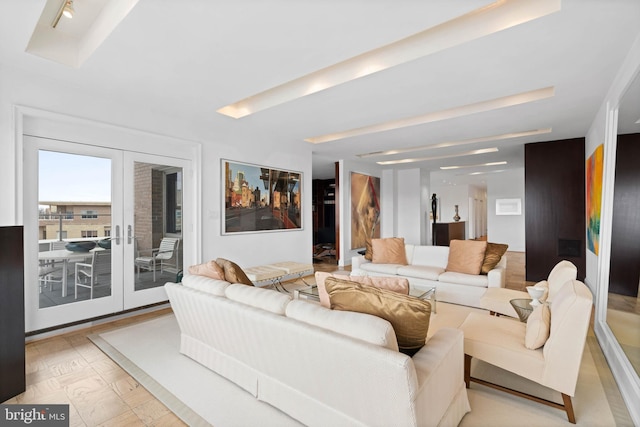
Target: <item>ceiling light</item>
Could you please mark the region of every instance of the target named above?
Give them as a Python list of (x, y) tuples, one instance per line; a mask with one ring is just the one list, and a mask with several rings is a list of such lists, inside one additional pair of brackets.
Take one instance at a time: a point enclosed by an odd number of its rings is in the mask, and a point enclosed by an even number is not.
[(55, 29), (63, 15), (67, 18), (72, 19), (74, 14), (73, 0), (64, 0), (52, 24), (53, 29), (54, 27)]
[(532, 130), (528, 131), (508, 133), (499, 135), (488, 136), (455, 141), (446, 142), (429, 145), (389, 150), (385, 151), (380, 151), (362, 154), (358, 154), (357, 157), (363, 158), (377, 156), (384, 156), (403, 153), (450, 147), (482, 142), (486, 142), (509, 139), (549, 133), (553, 130), (550, 128), (546, 128), (544, 129)]
[[(495, 173), (499, 173), (504, 172), (506, 171), (502, 169), (500, 170), (487, 171), (481, 172), (477, 172), (469, 173), (468, 175), (472, 176), (486, 174)], [(462, 175), (463, 174), (459, 175), (462, 176)]]
[(455, 118), (527, 103), (549, 98), (554, 96), (554, 86), (516, 94), (494, 99), (456, 107), (413, 117), (395, 120), (340, 132), (305, 139), (305, 141), (313, 143), (322, 143), (334, 141), (341, 139), (397, 129)]
[(494, 166), (507, 164), (507, 162), (505, 161), (499, 161), (497, 162), (492, 162), (481, 164), (470, 165), (450, 166), (445, 166), (439, 168), (442, 170), (448, 170), (464, 168), (477, 167)]
[(561, 7), (561, 0), (499, 0), (495, 2), (405, 38), (380, 47), (258, 93), (218, 109), (218, 113), (234, 118), (240, 118), (302, 97), (329, 88), (438, 52), (469, 42), (559, 11)]
[(473, 155), (483, 154), (500, 151), (495, 147), (489, 148), (476, 150), (450, 155), (416, 158), (410, 158), (397, 160), (385, 161), (379, 161), (375, 163), (382, 165), (389, 165), (398, 164), (419, 162), (423, 161), (438, 160), (450, 158), (460, 157)]

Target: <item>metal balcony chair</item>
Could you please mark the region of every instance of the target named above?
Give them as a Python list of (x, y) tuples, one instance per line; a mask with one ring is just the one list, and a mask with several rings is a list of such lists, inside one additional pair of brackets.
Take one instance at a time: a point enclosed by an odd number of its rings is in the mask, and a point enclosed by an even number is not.
[[(92, 253), (91, 263), (75, 263), (75, 300), (78, 296), (78, 287), (82, 287), (90, 289), (90, 299), (93, 299), (94, 291), (94, 286), (111, 284), (111, 250), (97, 250)], [(108, 279), (103, 279), (99, 278), (102, 276), (108, 276)], [(102, 279), (105, 283), (100, 283)]]
[(164, 266), (168, 265), (178, 269), (178, 259), (177, 255), (180, 239), (176, 238), (162, 238), (159, 248), (150, 249), (150, 256), (137, 256), (135, 260), (136, 271), (139, 278), (141, 268), (153, 272), (153, 281), (156, 282), (156, 267), (159, 262), (160, 266), (161, 275), (164, 270)]

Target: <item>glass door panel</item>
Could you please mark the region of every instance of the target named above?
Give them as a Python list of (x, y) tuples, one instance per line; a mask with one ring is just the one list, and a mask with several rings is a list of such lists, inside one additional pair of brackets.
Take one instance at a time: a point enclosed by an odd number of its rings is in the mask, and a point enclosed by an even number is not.
[(112, 269), (111, 264), (111, 159), (82, 155), (43, 150), (39, 150), (38, 211), (38, 264), (39, 309), (111, 296)]
[(122, 291), (114, 287), (114, 278), (122, 274), (121, 264), (114, 261), (123, 256), (122, 248), (111, 246), (112, 228), (122, 217), (122, 196), (117, 193), (122, 180), (115, 171), (122, 168), (122, 152), (113, 150), (25, 136), (24, 143), (25, 172), (24, 185), (25, 257), (25, 295), (27, 303), (27, 330), (36, 330), (115, 312), (122, 309)]
[(133, 183), (126, 190), (125, 220), (131, 226), (127, 226), (127, 239), (131, 241), (130, 253), (124, 255), (130, 262), (130, 266), (125, 266), (125, 271), (132, 279), (125, 278), (125, 307), (156, 303), (167, 299), (163, 286), (168, 282), (175, 282), (179, 273), (183, 270), (183, 248), (184, 244), (183, 225), (183, 194), (185, 161), (137, 153), (127, 153), (125, 175), (132, 178), (124, 181)]

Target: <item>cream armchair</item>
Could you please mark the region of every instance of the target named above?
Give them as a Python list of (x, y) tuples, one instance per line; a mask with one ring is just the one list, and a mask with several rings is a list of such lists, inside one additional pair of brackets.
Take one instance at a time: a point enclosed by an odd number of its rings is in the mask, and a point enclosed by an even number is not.
[[(571, 399), (574, 395), (592, 309), (592, 294), (582, 282), (575, 280), (569, 280), (556, 290), (553, 301), (549, 303), (551, 314), (549, 337), (543, 347), (535, 350), (525, 347), (526, 324), (510, 318), (483, 315), (478, 313), (470, 313), (460, 328), (464, 334), (465, 370), (465, 382), (468, 388), (471, 381), (524, 397), (566, 411), (570, 423), (576, 423)], [(564, 405), (506, 388), (470, 376), (472, 358), (476, 358), (535, 382), (561, 393)]]
[[(500, 288), (491, 288), (490, 286), (480, 300), (480, 307), (484, 309), (489, 310), (491, 314), (499, 314), (513, 317), (517, 317), (517, 314), (511, 305), (510, 300), (515, 299), (530, 298), (529, 294), (525, 291), (520, 291), (512, 289)], [(577, 277), (577, 269), (575, 265), (569, 261), (563, 260), (558, 263), (551, 271), (546, 281), (548, 284), (548, 292), (547, 301), (552, 301), (555, 295), (562, 285), (569, 280), (575, 280)]]

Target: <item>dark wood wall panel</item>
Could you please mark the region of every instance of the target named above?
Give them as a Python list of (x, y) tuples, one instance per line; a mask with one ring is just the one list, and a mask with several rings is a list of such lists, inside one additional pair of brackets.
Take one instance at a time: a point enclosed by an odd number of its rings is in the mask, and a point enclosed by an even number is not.
[(640, 167), (637, 163), (640, 159), (640, 134), (630, 134), (626, 135), (618, 135), (617, 147), (613, 211), (609, 292), (636, 297), (638, 293), (638, 284), (640, 277)]
[(0, 227), (0, 403), (5, 401), (25, 391), (25, 326), (24, 303), (23, 242), (23, 227), (18, 226)]
[(572, 262), (578, 267), (578, 278), (583, 280), (586, 274), (585, 253), (585, 138), (528, 144), (525, 145), (525, 216), (526, 250), (526, 281), (537, 281), (546, 279), (552, 268), (563, 258)]

